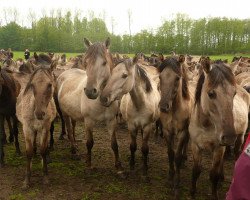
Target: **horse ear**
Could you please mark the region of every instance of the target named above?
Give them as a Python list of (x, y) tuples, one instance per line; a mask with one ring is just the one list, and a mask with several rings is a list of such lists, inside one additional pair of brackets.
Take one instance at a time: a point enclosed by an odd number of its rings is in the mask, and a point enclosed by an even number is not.
[(52, 61), (51, 65), (50, 66), (51, 73), (55, 68), (56, 70), (57, 62), (57, 61)]
[(91, 46), (93, 44), (86, 38), (84, 38), (84, 43), (87, 48)]
[(185, 56), (184, 55), (180, 55), (178, 59), (179, 62), (182, 63), (185, 61)]
[(105, 45), (107, 49), (109, 48), (110, 44), (110, 37), (108, 37), (105, 42)]
[(38, 60), (38, 56), (36, 52), (34, 52), (34, 57), (36, 61)]
[(136, 64), (137, 63), (139, 58), (138, 58), (137, 54), (133, 59), (132, 62), (133, 60), (133, 64)]
[(27, 74), (31, 74), (34, 70), (34, 65), (33, 67), (32, 63), (28, 62), (23, 64), (19, 67), (19, 72)]
[(207, 73), (209, 73), (211, 70), (211, 66), (210, 59), (208, 58), (206, 58), (202, 60), (201, 63), (202, 66), (204, 71)]

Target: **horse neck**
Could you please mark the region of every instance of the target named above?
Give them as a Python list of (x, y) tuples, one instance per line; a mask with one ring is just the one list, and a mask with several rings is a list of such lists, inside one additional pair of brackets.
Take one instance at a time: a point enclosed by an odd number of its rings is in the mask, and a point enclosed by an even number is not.
[(177, 94), (176, 95), (173, 104), (174, 102), (174, 107), (175, 111), (183, 109), (182, 108), (181, 104), (184, 104), (184, 106), (187, 106), (186, 100), (183, 96), (182, 88), (183, 80), (183, 76), (180, 80), (180, 83), (177, 90)]
[(136, 73), (135, 71), (134, 82), (134, 84), (132, 90), (128, 93), (130, 93), (131, 99), (134, 105), (137, 109), (138, 110), (142, 108), (145, 103), (145, 92), (143, 86), (144, 83), (142, 81), (138, 74), (137, 69), (135, 66)]

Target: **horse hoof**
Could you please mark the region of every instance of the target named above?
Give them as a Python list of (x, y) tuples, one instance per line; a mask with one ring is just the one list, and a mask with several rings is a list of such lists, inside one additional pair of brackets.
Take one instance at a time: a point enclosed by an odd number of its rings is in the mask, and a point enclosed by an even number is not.
[(17, 149), (16, 151), (16, 155), (21, 156), (22, 154), (20, 150), (21, 149)]
[(59, 140), (64, 140), (65, 139), (63, 135), (65, 135), (61, 133), (59, 137)]
[(22, 190), (26, 190), (30, 188), (30, 184), (25, 181), (24, 182), (22, 188)]
[(54, 146), (50, 146), (49, 149), (49, 151), (54, 151)]
[(125, 179), (129, 176), (128, 175), (125, 171), (119, 171), (118, 170), (117, 175), (120, 177), (118, 178)]
[(150, 183), (150, 178), (146, 175), (144, 175), (141, 177), (143, 182), (146, 183)]
[(14, 142), (14, 138), (13, 137), (9, 137), (9, 143), (13, 143)]
[(4, 162), (0, 162), (0, 168), (3, 168), (4, 166)]
[(49, 184), (49, 180), (48, 177), (44, 177), (43, 179), (43, 183), (44, 185), (48, 185)]
[(81, 156), (77, 154), (71, 154), (71, 159), (74, 160), (79, 160), (77, 161), (81, 160)]

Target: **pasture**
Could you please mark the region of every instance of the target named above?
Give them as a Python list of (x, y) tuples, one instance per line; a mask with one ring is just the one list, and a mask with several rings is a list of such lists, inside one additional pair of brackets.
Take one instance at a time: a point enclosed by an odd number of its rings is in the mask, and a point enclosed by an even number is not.
[[(85, 38), (85, 45), (89, 48), (81, 61), (73, 59), (63, 64), (58, 65), (59, 59), (54, 63), (49, 56), (44, 54), (36, 55), (26, 63), (22, 64), (16, 72), (18, 64), (11, 59), (3, 63), (2, 75), (2, 88), (6, 87), (5, 68), (9, 68), (8, 72), (21, 84), (21, 91), (16, 101), (16, 114), (19, 121), (20, 143), (21, 155), (16, 155), (14, 145), (10, 144), (5, 144), (5, 165), (1, 169), (0, 184), (1, 188), (0, 199), (142, 199), (191, 199), (190, 188), (193, 195), (196, 191), (196, 173), (202, 172), (197, 184), (197, 190), (196, 199), (224, 199), (231, 183), (234, 164), (233, 158), (223, 160), (224, 150), (223, 146), (235, 144), (235, 152), (240, 150), (240, 146), (236, 147), (235, 138), (242, 140), (247, 128), (247, 117), (250, 100), (248, 93), (242, 88), (238, 88), (236, 94), (235, 77), (232, 70), (221, 61), (212, 63), (208, 57), (200, 59), (203, 72), (209, 75), (198, 74), (196, 69), (188, 65), (184, 56), (166, 58), (157, 69), (140, 63), (142, 54), (138, 54), (134, 59), (121, 60), (113, 69), (113, 59), (107, 50), (110, 43), (109, 38), (103, 43), (92, 44)], [(49, 175), (47, 169), (47, 149), (49, 134), (49, 129), (55, 117), (56, 107), (54, 100), (55, 93), (59, 104), (58, 115), (64, 115), (61, 119), (66, 126), (68, 135), (64, 140), (59, 140), (61, 128), (61, 121), (56, 118), (54, 131), (55, 145), (50, 154), (51, 159), (48, 165)], [(241, 127), (238, 121), (233, 128), (233, 109), (227, 109), (233, 106), (238, 112), (245, 104)], [(160, 117), (165, 138), (155, 139), (153, 125)], [(202, 101), (215, 101), (220, 103), (219, 98), (230, 98), (227, 104), (221, 104), (219, 109), (208, 103), (201, 104)], [(195, 133), (214, 135), (211, 140), (196, 141)], [(202, 165), (193, 165), (193, 156), (201, 156), (202, 151)], [(213, 162), (219, 162), (218, 166), (212, 165), (212, 154), (218, 149), (221, 157), (213, 157)], [(248, 63), (243, 63), (240, 58), (236, 63), (237, 70), (241, 70), (239, 64), (247, 65), (243, 70), (248, 70)], [(221, 95), (220, 90), (225, 82), (230, 91)], [(126, 122), (119, 123), (116, 129), (116, 123), (120, 113)], [(233, 60), (233, 55), (225, 55), (218, 58)], [(40, 142), (40, 147), (34, 156), (36, 140)], [(212, 82), (217, 82), (217, 86), (211, 86), (210, 91), (205, 87)], [(194, 144), (203, 145), (197, 148), (200, 154), (195, 155)], [(211, 115), (204, 113), (211, 110), (222, 112)], [(196, 86), (195, 104), (191, 96)], [(14, 52), (15, 58), (22, 57), (21, 52)], [(233, 104), (235, 94), (239, 98), (237, 104)], [(188, 142), (188, 134), (190, 135), (193, 150)], [(10, 94), (15, 98), (15, 93), (6, 93), (2, 92), (2, 96)], [(204, 128), (203, 132), (195, 131), (196, 127)], [(197, 109), (202, 119), (192, 111)], [(212, 127), (222, 127), (221, 133)], [(188, 89), (188, 82), (196, 85)], [(209, 172), (213, 187), (211, 194), (211, 183), (209, 179)], [(66, 54), (68, 58), (78, 54)], [(219, 121), (218, 116), (228, 119)], [(55, 73), (64, 70), (60, 76)], [(31, 173), (31, 161), (33, 156), (33, 165)], [(4, 126), (2, 116), (1, 131)], [(10, 132), (5, 124), (6, 133)], [(225, 180), (217, 185), (221, 178)], [(120, 109), (117, 103), (120, 98)], [(173, 168), (173, 157), (174, 161), (176, 169)], [(175, 152), (171, 147), (177, 148)], [(79, 156), (74, 155), (77, 151)], [(187, 160), (183, 163), (185, 156)], [(203, 106), (207, 106), (206, 111)]]
[[(167, 148), (163, 139), (160, 143), (156, 143), (151, 135), (149, 142), (150, 149), (149, 156), (149, 172), (150, 182), (145, 182), (141, 177), (142, 158), (140, 149), (141, 139), (138, 134), (138, 149), (136, 153), (136, 164), (134, 173), (129, 171), (129, 159), (130, 155), (129, 148), (129, 136), (127, 130), (126, 125), (120, 124), (118, 130), (118, 140), (122, 164), (129, 175), (125, 180), (117, 176), (113, 163), (113, 155), (110, 146), (110, 142), (109, 135), (104, 125), (100, 123), (95, 127), (94, 132), (95, 145), (93, 146), (92, 170), (86, 169), (85, 160), (86, 149), (85, 144), (86, 140), (83, 125), (77, 122), (76, 137), (82, 160), (72, 160), (70, 152), (70, 144), (68, 140), (58, 140), (60, 127), (60, 123), (56, 123), (55, 130), (55, 148), (51, 155), (52, 163), (49, 164), (49, 178), (50, 182), (48, 186), (43, 186), (42, 181), (41, 160), (38, 152), (33, 161), (32, 174), (31, 180), (32, 184), (30, 188), (24, 191), (21, 188), (24, 178), (26, 161), (24, 141), (21, 127), (19, 127), (20, 133), (20, 141), (22, 156), (15, 155), (15, 147), (11, 144), (7, 144), (5, 148), (6, 156), (6, 166), (0, 172), (1, 176), (0, 181), (1, 190), (0, 199), (24, 200), (35, 199), (77, 199), (81, 200), (116, 199), (143, 199), (154, 200), (173, 199), (173, 192), (170, 188), (168, 181), (168, 169)], [(209, 177), (209, 168), (211, 164), (211, 154), (205, 154), (203, 160), (203, 168), (201, 176), (198, 182), (198, 187), (197, 200), (211, 199), (211, 193)], [(188, 159), (181, 172), (181, 199), (186, 200), (191, 198), (189, 192), (191, 182), (192, 160), (191, 150), (189, 146), (188, 153)], [(225, 180), (219, 190), (220, 199), (225, 199), (225, 195), (229, 187), (231, 180), (234, 164), (233, 160), (225, 161)]]
[[(238, 53), (240, 54), (229, 54), (215, 55), (211, 55), (210, 57), (212, 60), (221, 59), (223, 60), (228, 59), (229, 62), (231, 62), (234, 56), (241, 56), (250, 57), (250, 54), (242, 54)], [(14, 59), (20, 58), (24, 58), (24, 52), (18, 51), (13, 51), (14, 55)], [(67, 58), (73, 57), (78, 55), (82, 53), (65, 53)], [(130, 57), (132, 57), (135, 55), (133, 54), (126, 54)], [(32, 56), (34, 52), (31, 52), (31, 56)], [(60, 53), (58, 54), (62, 54), (64, 53)], [(37, 53), (39, 53), (38, 51)]]

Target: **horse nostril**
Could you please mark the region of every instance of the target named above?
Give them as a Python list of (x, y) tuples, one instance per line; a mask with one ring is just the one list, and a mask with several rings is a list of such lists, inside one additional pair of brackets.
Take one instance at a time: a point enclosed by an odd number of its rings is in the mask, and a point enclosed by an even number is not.
[(84, 88), (84, 91), (86, 91), (86, 88)]
[(43, 112), (41, 113), (43, 117), (45, 116), (45, 112)]
[(95, 94), (97, 93), (97, 89), (95, 87), (93, 90), (94, 95)]
[(104, 103), (107, 103), (108, 102), (108, 98), (107, 97), (103, 97), (103, 99), (102, 99)]

